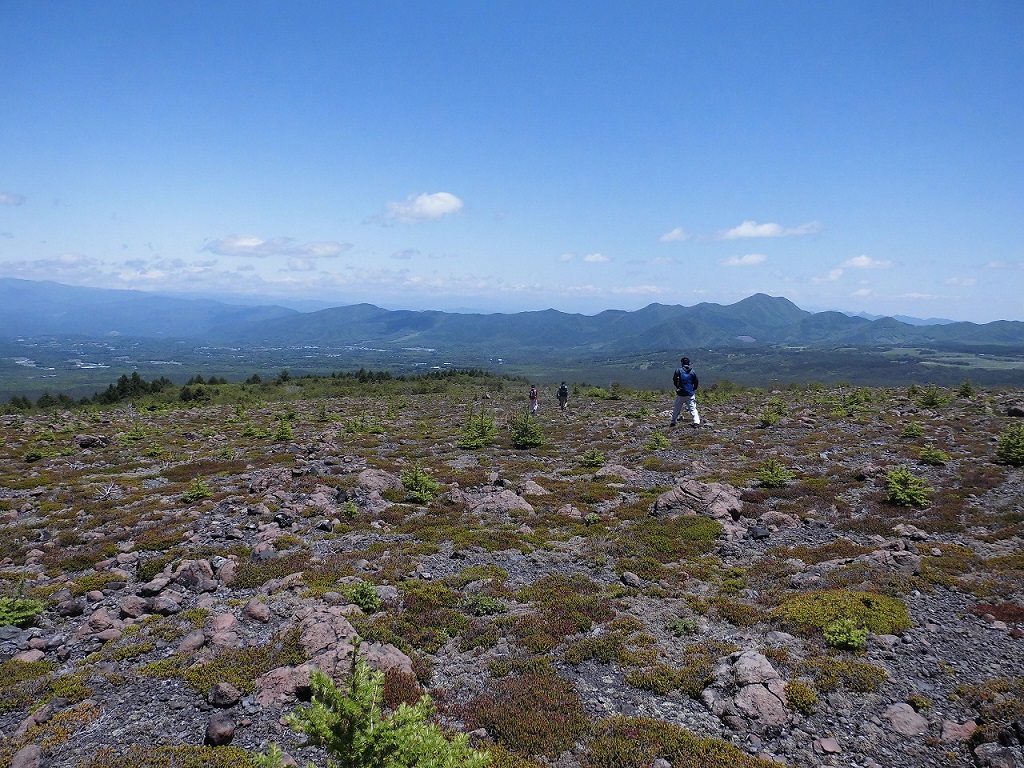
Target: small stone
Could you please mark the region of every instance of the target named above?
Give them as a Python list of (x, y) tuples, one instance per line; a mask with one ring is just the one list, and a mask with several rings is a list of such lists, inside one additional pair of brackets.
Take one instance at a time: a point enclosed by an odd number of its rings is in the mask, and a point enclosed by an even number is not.
[(214, 685), (210, 690), (208, 696), (208, 700), (210, 704), (217, 707), (226, 708), (233, 706), (241, 699), (241, 693), (236, 687), (229, 683), (225, 682), (221, 682)]
[(270, 618), (270, 608), (266, 603), (254, 597), (247, 603), (242, 612), (244, 616), (262, 623), (266, 623)]
[(977, 729), (977, 723), (973, 720), (968, 720), (961, 724), (954, 721), (946, 720), (942, 720), (941, 741), (947, 743), (965, 741), (971, 737)]
[(224, 746), (230, 744), (233, 738), (236, 726), (231, 717), (226, 714), (221, 712), (217, 712), (212, 715), (207, 726), (204, 743), (209, 746)]
[(838, 740), (834, 737), (826, 737), (815, 740), (814, 745), (815, 751), (824, 754), (839, 754), (842, 750)]
[(627, 571), (622, 574), (621, 579), (623, 583), (627, 586), (635, 588), (641, 588), (644, 582), (638, 575), (630, 571)]

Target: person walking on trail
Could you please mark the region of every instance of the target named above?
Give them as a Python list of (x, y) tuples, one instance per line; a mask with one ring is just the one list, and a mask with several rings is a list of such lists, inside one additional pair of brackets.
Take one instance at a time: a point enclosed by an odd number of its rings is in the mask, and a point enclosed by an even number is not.
[(565, 381), (562, 381), (560, 386), (557, 391), (557, 398), (561, 412), (566, 410), (569, 394), (569, 390)]
[(692, 426), (696, 428), (700, 426), (701, 421), (697, 406), (697, 400), (696, 395), (699, 385), (698, 377), (691, 367), (689, 358), (681, 357), (680, 367), (673, 372), (673, 383), (675, 387), (676, 393), (670, 426), (675, 426), (684, 406), (686, 407), (692, 419)]
[(532, 385), (529, 394), (530, 413), (537, 414), (539, 406), (538, 399), (538, 391), (536, 385)]

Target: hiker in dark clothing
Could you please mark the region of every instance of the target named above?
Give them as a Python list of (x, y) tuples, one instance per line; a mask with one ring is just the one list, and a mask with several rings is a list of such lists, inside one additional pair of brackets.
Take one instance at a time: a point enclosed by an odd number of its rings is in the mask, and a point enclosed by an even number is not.
[(682, 410), (685, 405), (692, 419), (692, 426), (696, 428), (700, 426), (701, 421), (697, 406), (696, 393), (699, 386), (698, 376), (691, 367), (689, 358), (681, 357), (680, 367), (673, 372), (673, 382), (676, 392), (676, 396), (673, 408), (671, 426), (675, 426)]

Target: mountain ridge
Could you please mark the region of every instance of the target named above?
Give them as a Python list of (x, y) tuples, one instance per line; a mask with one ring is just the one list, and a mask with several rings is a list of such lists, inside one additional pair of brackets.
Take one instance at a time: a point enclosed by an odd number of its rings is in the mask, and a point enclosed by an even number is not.
[(591, 316), (550, 309), (512, 313), (452, 313), (435, 310), (388, 310), (366, 302), (304, 312), (276, 305), (245, 306), (204, 299), (186, 299), (143, 292), (69, 286), (53, 282), (1, 278), (0, 283), (0, 338), (55, 335), (98, 337), (113, 335), (144, 338), (174, 338), (218, 345), (339, 347), (369, 345), (392, 347), (459, 348), (502, 355), (502, 348), (521, 352), (558, 350), (612, 354), (640, 350), (690, 347), (723, 348), (774, 346), (891, 346), (1024, 345), (1024, 322), (1000, 320), (989, 323), (954, 322), (932, 325), (911, 324), (891, 317), (871, 319), (835, 311), (813, 312), (801, 309), (789, 299), (757, 293), (730, 305), (705, 302), (690, 306), (653, 303), (634, 311), (608, 309)]

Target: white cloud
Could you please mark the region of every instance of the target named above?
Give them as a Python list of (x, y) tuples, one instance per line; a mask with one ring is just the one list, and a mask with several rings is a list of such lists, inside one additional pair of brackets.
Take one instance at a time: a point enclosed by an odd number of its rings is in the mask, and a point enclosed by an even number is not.
[(852, 292), (851, 296), (857, 297), (861, 297), (870, 296), (872, 293), (871, 289), (867, 288), (861, 288)]
[(1024, 269), (1024, 262), (1008, 262), (1001, 260), (996, 260), (988, 262), (983, 266), (987, 269), (993, 269), (997, 270), (1008, 269)]
[(819, 222), (814, 221), (795, 227), (786, 228), (776, 223), (769, 223), (759, 224), (755, 221), (747, 220), (736, 227), (718, 233), (717, 238), (724, 240), (751, 238), (767, 238), (791, 236), (800, 236), (819, 232), (821, 227)]
[(614, 295), (642, 295), (661, 294), (665, 292), (664, 288), (654, 285), (640, 285), (636, 286), (613, 287), (608, 292)]
[(641, 263), (651, 266), (659, 266), (672, 264), (676, 263), (676, 259), (668, 257), (654, 257), (642, 261)]
[(611, 258), (600, 253), (592, 253), (584, 256), (582, 261), (589, 263), (607, 263), (611, 261)]
[(969, 287), (975, 285), (977, 279), (973, 278), (968, 278), (952, 277), (945, 281), (946, 285), (952, 286)]
[(754, 253), (745, 255), (738, 257), (730, 257), (723, 260), (719, 263), (725, 266), (755, 266), (764, 263), (767, 259), (767, 255)]
[(302, 272), (314, 271), (317, 267), (315, 262), (316, 261), (308, 258), (292, 257), (288, 259), (287, 266), (287, 271)]
[(20, 194), (0, 193), (0, 205), (15, 206), (23, 205), (26, 201), (26, 197)]
[(899, 299), (918, 300), (924, 300), (937, 298), (936, 296), (927, 294), (917, 293), (905, 293), (895, 297)]
[(298, 244), (291, 237), (280, 237), (264, 239), (254, 235), (230, 235), (206, 242), (202, 250), (225, 256), (250, 256), (259, 258), (275, 256), (287, 256), (301, 258), (330, 258), (339, 256), (352, 248), (351, 244), (332, 241), (314, 242)]
[(575, 258), (575, 254), (570, 252), (562, 253), (558, 258), (559, 263), (567, 263), (573, 261)]
[(688, 232), (681, 227), (676, 227), (660, 236), (659, 241), (662, 242), (674, 242), (683, 241), (688, 239), (692, 236)]
[(854, 257), (842, 263), (841, 267), (863, 269), (883, 269), (892, 267), (892, 262), (887, 260), (877, 260), (865, 255)]
[(830, 270), (828, 274), (824, 276), (816, 276), (811, 278), (812, 283), (817, 284), (825, 282), (834, 282), (839, 280), (844, 273), (844, 269), (836, 267)]
[(421, 194), (417, 196), (411, 196), (403, 202), (387, 202), (387, 218), (404, 223), (417, 223), (440, 220), (446, 216), (457, 213), (463, 209), (464, 204), (461, 199), (448, 192), (439, 192), (430, 194)]
[(411, 260), (414, 256), (419, 255), (419, 251), (415, 249), (405, 249), (394, 252), (390, 257), (397, 260)]

